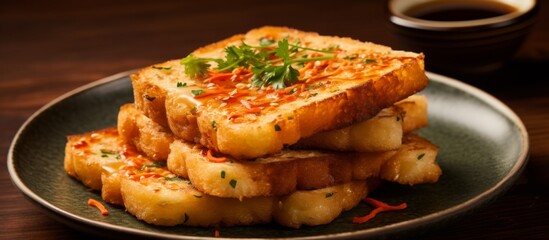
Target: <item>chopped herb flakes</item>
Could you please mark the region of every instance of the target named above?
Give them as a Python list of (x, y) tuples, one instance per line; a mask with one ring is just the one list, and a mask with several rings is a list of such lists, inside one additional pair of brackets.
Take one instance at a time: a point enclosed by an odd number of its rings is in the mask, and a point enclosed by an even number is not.
[(234, 189), (236, 187), (237, 183), (237, 181), (233, 179), (231, 179), (229, 183), (232, 188)]
[(116, 152), (112, 150), (100, 149), (102, 150), (100, 150), (102, 154), (112, 154), (110, 155), (115, 154), (116, 154)]
[(358, 54), (354, 53), (356, 54), (353, 54), (343, 57), (343, 59), (348, 60), (353, 60), (357, 58), (358, 58)]
[(337, 49), (341, 48), (340, 47), (339, 45), (333, 45), (327, 48), (322, 49), (322, 51), (326, 51), (333, 52)]
[(213, 120), (211, 124), (212, 128), (215, 130), (217, 130), (217, 124), (215, 120)]
[(226, 173), (223, 169), (220, 173), (220, 176), (223, 180), (225, 178), (226, 174)]
[(307, 90), (315, 89), (315, 88), (323, 86), (325, 84), (322, 82), (317, 82), (319, 83), (307, 86)]
[(177, 87), (186, 87), (187, 85), (186, 81), (185, 83), (183, 82), (177, 82)]
[(141, 170), (145, 169), (146, 168), (152, 168), (163, 167), (167, 165), (163, 162), (155, 162), (155, 163), (147, 165), (143, 165), (141, 168)]
[(164, 180), (169, 181), (177, 181), (184, 180), (176, 176), (173, 177), (164, 177)]
[(204, 90), (191, 90), (191, 94), (192, 92), (193, 96), (197, 96), (203, 94), (204, 92)]
[(425, 153), (422, 153), (418, 155), (417, 160), (421, 160), (425, 155)]
[(282, 130), (280, 126), (277, 124), (276, 123), (274, 127), (275, 131), (281, 131)]
[(362, 61), (362, 63), (367, 64), (374, 63), (377, 61), (374, 59), (364, 59), (366, 60)]
[(332, 193), (327, 193), (325, 194), (325, 198), (329, 198), (333, 196), (335, 192), (330, 192)]
[(166, 67), (158, 66), (152, 66), (153, 69), (164, 70), (169, 70), (172, 68), (170, 66)]
[(113, 156), (117, 159), (121, 159), (120, 154), (119, 154), (112, 150), (101, 149), (100, 151), (101, 155), (102, 158), (106, 158), (112, 155)]

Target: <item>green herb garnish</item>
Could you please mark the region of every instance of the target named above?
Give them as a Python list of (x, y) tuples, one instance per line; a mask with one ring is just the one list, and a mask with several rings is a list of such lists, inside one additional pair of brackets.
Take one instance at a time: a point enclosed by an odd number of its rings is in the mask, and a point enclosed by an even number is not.
[(220, 173), (220, 176), (223, 180), (225, 178), (226, 174), (226, 173), (223, 169)]
[(170, 70), (171, 68), (171, 66), (166, 67), (158, 66), (152, 66), (153, 69), (164, 70)]
[(118, 153), (112, 150), (100, 149), (101, 156), (102, 158), (106, 158), (110, 156), (108, 155), (114, 155), (116, 159), (120, 159), (120, 154), (116, 154)]
[(354, 53), (356, 54), (353, 54), (343, 57), (343, 59), (348, 60), (353, 60), (357, 58), (358, 58), (358, 54)]
[(237, 181), (233, 179), (231, 179), (229, 183), (232, 188), (234, 189), (236, 187), (237, 183)]
[(260, 41), (260, 46), (250, 46), (244, 42), (239, 46), (229, 46), (225, 48), (225, 59), (211, 58), (197, 58), (191, 54), (181, 60), (181, 64), (185, 66), (185, 73), (191, 77), (205, 77), (211, 65), (208, 63), (213, 62), (217, 63), (216, 71), (223, 72), (229, 72), (239, 67), (252, 67), (253, 75), (251, 79), (253, 86), (260, 88), (264, 86), (272, 85), (276, 89), (284, 88), (294, 83), (299, 78), (299, 73), (292, 65), (294, 64), (299, 65), (305, 62), (332, 59), (333, 55), (309, 58), (306, 54), (299, 58), (295, 57), (299, 51), (312, 51), (330, 54), (336, 53), (329, 49), (315, 49), (300, 46), (300, 43), (291, 44), (285, 39), (278, 41), (274, 50), (269, 46), (275, 43), (274, 41), (263, 37)]
[(195, 55), (190, 54), (186, 57), (184, 58), (179, 62), (183, 65), (185, 65), (185, 73), (188, 75), (193, 78), (199, 77), (203, 77), (207, 75), (207, 73), (208, 69), (211, 65), (207, 63), (214, 60), (215, 59), (203, 58), (197, 58), (193, 56)]
[(275, 124), (274, 127), (275, 131), (281, 131), (282, 130), (280, 126), (277, 124)]
[(116, 152), (112, 150), (101, 149), (100, 152), (103, 154), (112, 154), (110, 155), (115, 154), (116, 154)]
[(418, 155), (417, 160), (421, 160), (425, 155), (425, 153), (422, 153)]
[(204, 93), (204, 90), (191, 90), (191, 92), (193, 95), (194, 96), (198, 96)]
[(334, 192), (330, 192), (332, 193), (327, 193), (325, 194), (325, 198), (329, 198), (333, 196), (334, 194)]
[(180, 181), (184, 180), (176, 176), (172, 177), (164, 177), (164, 180), (169, 181)]
[(146, 168), (152, 168), (163, 167), (167, 165), (163, 162), (156, 162), (152, 164), (144, 165), (142, 166), (141, 169), (142, 170)]
[(186, 81), (185, 83), (181, 82), (177, 82), (177, 87), (186, 87), (187, 85)]

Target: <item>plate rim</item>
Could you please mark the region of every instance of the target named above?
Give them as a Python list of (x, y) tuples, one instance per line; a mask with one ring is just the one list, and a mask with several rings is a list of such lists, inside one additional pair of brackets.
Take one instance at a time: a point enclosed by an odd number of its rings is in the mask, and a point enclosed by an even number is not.
[[(468, 200), (445, 209), (421, 217), (373, 228), (354, 231), (313, 236), (302, 236), (296, 238), (303, 239), (315, 239), (361, 237), (376, 237), (417, 228), (422, 225), (439, 221), (451, 216), (459, 216), (479, 207), (505, 193), (513, 181), (517, 179), (528, 162), (529, 148), (529, 136), (524, 124), (518, 115), (504, 103), (492, 95), (478, 88), (450, 77), (435, 73), (426, 71), (429, 80), (447, 85), (451, 87), (473, 95), (510, 119), (518, 128), (523, 146), (514, 164), (507, 174), (491, 187)], [(102, 228), (122, 234), (129, 234), (160, 238), (195, 239), (215, 239), (211, 237), (183, 235), (176, 235), (168, 233), (153, 232), (130, 227), (110, 224), (89, 219), (79, 215), (68, 212), (52, 204), (39, 196), (24, 184), (15, 167), (14, 158), (14, 149), (19, 142), (23, 132), (34, 119), (52, 106), (70, 97), (92, 88), (127, 77), (138, 70), (133, 69), (108, 76), (74, 89), (56, 98), (40, 108), (26, 119), (15, 134), (8, 150), (7, 166), (10, 177), (13, 183), (27, 199), (62, 218), (86, 224), (92, 227)], [(244, 238), (248, 239), (264, 239), (262, 238)]]

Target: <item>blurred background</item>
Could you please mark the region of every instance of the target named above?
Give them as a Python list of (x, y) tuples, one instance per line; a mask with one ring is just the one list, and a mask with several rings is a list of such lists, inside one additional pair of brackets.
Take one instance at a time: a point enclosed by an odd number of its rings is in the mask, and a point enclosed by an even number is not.
[[(275, 1), (144, 1), (140, 0), (126, 1), (87, 0), (79, 1), (0, 1), (0, 149), (2, 164), (0, 171), (4, 194), (0, 200), (1, 215), (12, 217), (0, 231), (8, 231), (16, 236), (43, 236), (37, 233), (51, 233), (58, 238), (68, 239), (84, 237), (77, 232), (57, 222), (52, 221), (24, 199), (11, 183), (5, 166), (6, 154), (11, 140), (19, 127), (31, 114), (50, 101), (66, 92), (90, 82), (124, 71), (140, 68), (163, 61), (183, 57), (198, 47), (264, 25), (286, 26), (327, 35), (344, 36), (391, 46), (395, 49), (403, 48), (390, 30), (385, 0), (346, 0), (330, 1), (320, 0), (308, 2), (283, 0)], [(464, 77), (454, 73), (437, 72), (475, 85), (505, 101), (525, 122), (529, 129), (546, 125), (549, 121), (543, 113), (549, 112), (547, 98), (524, 105), (525, 100), (547, 95), (548, 79), (546, 71), (549, 66), (549, 34), (547, 30), (549, 23), (549, 1), (542, 1), (536, 25), (514, 58), (500, 71), (485, 75)], [(517, 199), (531, 200), (534, 205), (543, 199), (544, 209), (549, 209), (547, 195), (539, 195), (538, 191), (518, 189), (494, 207), (481, 212), (474, 221), (478, 224), (477, 231), (488, 233), (493, 226), (502, 225), (495, 230), (514, 228), (525, 233), (538, 232), (540, 227), (532, 229), (521, 216), (508, 217), (505, 213), (498, 213), (494, 210), (513, 205)], [(530, 132), (532, 145), (530, 171), (535, 173), (540, 165), (546, 166), (549, 159), (547, 140), (548, 128), (542, 127)], [(457, 239), (466, 234), (463, 227), (449, 230), (449, 235)], [(493, 220), (494, 216), (501, 218), (487, 227), (482, 227), (483, 220)], [(547, 173), (536, 173), (532, 177), (547, 180)], [(446, 232), (437, 232), (432, 238), (442, 238)], [(425, 67), (430, 71), (428, 55)]]

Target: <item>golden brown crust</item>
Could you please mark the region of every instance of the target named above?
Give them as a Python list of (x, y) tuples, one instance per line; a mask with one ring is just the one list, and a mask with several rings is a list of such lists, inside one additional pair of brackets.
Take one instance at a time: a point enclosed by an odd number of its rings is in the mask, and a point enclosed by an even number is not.
[(116, 128), (110, 128), (81, 134), (72, 135), (67, 137), (67, 143), (65, 149), (64, 165), (67, 173), (80, 181), (93, 190), (99, 190), (102, 188), (101, 175), (101, 169), (103, 165), (107, 163), (120, 161), (116, 154), (124, 145), (123, 141), (120, 139)]
[[(356, 206), (365, 195), (373, 190), (379, 179), (370, 178), (365, 181), (351, 181), (325, 188), (309, 191), (294, 191), (287, 195), (279, 197), (263, 197), (239, 199), (233, 198), (220, 198), (207, 195), (194, 188), (191, 182), (176, 177), (163, 166), (157, 165), (137, 152), (122, 140), (115, 128), (111, 128), (78, 135), (69, 136), (68, 151), (67, 156), (77, 156), (90, 173), (102, 175), (102, 196), (105, 201), (112, 204), (121, 205), (130, 213), (134, 215), (139, 219), (151, 224), (166, 226), (182, 225), (191, 226), (223, 226), (265, 224), (271, 222), (276, 222), (284, 226), (298, 228), (303, 225), (315, 226), (331, 222), (344, 211)], [(99, 159), (109, 159), (101, 154), (113, 155), (111, 161), (95, 161)], [(66, 162), (71, 167), (73, 158)], [(69, 167), (69, 171), (79, 171), (73, 168)], [(87, 178), (80, 178), (83, 182)]]
[(134, 104), (139, 107), (140, 110), (144, 112), (146, 116), (150, 118), (155, 122), (159, 124), (164, 127), (168, 128), (169, 127), (166, 115), (165, 98), (167, 91), (151, 82), (144, 81), (139, 77), (142, 73), (148, 69), (142, 69), (137, 73), (130, 76), (132, 80), (132, 84), (134, 95)]
[[(369, 75), (353, 80), (338, 81), (334, 79), (332, 88), (320, 91), (318, 95), (310, 99), (303, 99), (281, 106), (275, 111), (265, 111), (255, 119), (242, 118), (241, 123), (236, 123), (229, 118), (223, 108), (209, 104), (199, 107), (205, 110), (191, 113), (192, 103), (185, 110), (175, 109), (188, 99), (175, 86), (175, 81), (189, 80), (178, 61), (170, 61), (162, 64), (173, 68), (163, 74), (156, 69), (147, 68), (132, 77), (135, 92), (136, 106), (149, 117), (163, 126), (169, 125), (175, 135), (188, 141), (194, 141), (217, 151), (239, 158), (254, 158), (278, 152), (286, 145), (294, 144), (300, 139), (321, 131), (340, 128), (370, 118), (382, 109), (419, 91), (427, 85), (428, 80), (424, 72), (423, 55), (414, 53), (394, 51), (384, 46), (361, 42), (347, 38), (327, 37), (287, 28), (273, 27), (265, 27), (250, 31), (245, 35), (238, 35), (199, 49), (194, 54), (203, 57), (218, 57), (223, 55), (223, 47), (233, 44), (238, 44), (243, 37), (247, 41), (256, 41), (262, 36), (277, 36), (284, 35), (302, 39), (319, 48), (331, 44), (337, 44), (347, 51), (353, 51), (357, 49), (384, 59), (378, 66), (371, 66), (372, 71)], [(154, 101), (143, 100), (144, 95), (157, 97)], [(217, 127), (212, 127), (213, 122), (217, 123)], [(280, 129), (275, 131), (275, 127)]]
[[(190, 178), (196, 188), (212, 196), (227, 197), (235, 198), (265, 196), (278, 196), (287, 194), (297, 190), (305, 190), (323, 188), (347, 182), (352, 179), (352, 168), (362, 168), (358, 160), (356, 161), (347, 154), (329, 154), (316, 151), (290, 151), (267, 158), (262, 158), (251, 161), (241, 161), (230, 158), (224, 163), (211, 163), (204, 154), (204, 149), (200, 146), (177, 141), (172, 144), (172, 153), (168, 159), (168, 168), (177, 175)], [(237, 186), (229, 185), (233, 179)], [(365, 178), (355, 180), (365, 180)]]
[[(427, 152), (424, 162), (429, 164), (431, 169), (439, 168), (435, 161), (436, 152), (428, 150), (436, 147), (421, 137), (414, 135), (407, 135), (404, 143), (400, 149), (391, 151), (362, 153), (354, 152), (327, 152), (307, 150), (298, 150), (284, 151), (269, 157), (259, 158), (252, 161), (239, 160), (229, 157), (223, 162), (211, 162), (207, 156), (205, 147), (175, 140), (171, 145), (172, 153), (168, 159), (167, 166), (174, 174), (189, 179), (197, 189), (209, 195), (226, 198), (241, 198), (267, 196), (280, 196), (299, 190), (308, 190), (324, 188), (348, 182), (354, 180), (363, 180), (381, 175), (388, 181), (403, 181), (407, 184), (417, 184), (430, 182), (442, 173), (438, 171), (428, 172), (417, 171), (412, 174), (408, 173), (408, 169), (416, 167), (417, 152)], [(404, 180), (397, 175), (405, 175), (418, 176), (415, 178), (408, 177)], [(407, 164), (408, 168), (400, 169), (401, 164)], [(388, 166), (387, 162), (392, 162)]]
[(170, 130), (160, 125), (148, 118), (133, 106), (133, 104), (125, 104), (120, 108), (118, 116), (118, 130), (123, 140), (128, 143), (133, 144), (139, 150), (149, 157), (154, 161), (166, 160), (170, 152), (169, 145), (173, 142), (174, 138)]
[(414, 134), (407, 134), (403, 139), (403, 144), (396, 154), (384, 164), (380, 176), (383, 179), (401, 184), (414, 185), (420, 183), (432, 183), (437, 182), (442, 173), (442, 170), (436, 161), (436, 157), (438, 154), (438, 147), (426, 139)]

